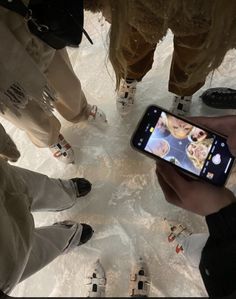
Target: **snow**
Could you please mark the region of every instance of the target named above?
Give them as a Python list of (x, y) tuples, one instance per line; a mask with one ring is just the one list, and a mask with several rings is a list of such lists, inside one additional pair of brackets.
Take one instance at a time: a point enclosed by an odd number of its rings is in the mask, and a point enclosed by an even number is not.
[[(46, 267), (16, 287), (11, 296), (56, 296), (87, 296), (85, 278), (93, 263), (99, 258), (106, 272), (107, 279), (106, 296), (120, 297), (128, 295), (128, 281), (133, 264), (141, 255), (148, 265), (151, 281), (150, 296), (207, 296), (198, 269), (192, 268), (182, 254), (177, 255), (173, 246), (167, 242), (167, 228), (164, 223), (164, 218), (185, 224), (194, 232), (207, 232), (203, 217), (189, 213), (169, 204), (165, 200), (156, 178), (154, 161), (132, 150), (129, 144), (130, 136), (147, 105), (155, 103), (169, 109), (171, 103), (172, 95), (167, 91), (169, 71), (173, 47), (171, 33), (158, 45), (152, 69), (138, 86), (135, 106), (132, 114), (125, 118), (120, 117), (115, 106), (115, 84), (114, 75), (107, 57), (108, 42), (107, 35), (109, 26), (100, 15), (87, 14), (85, 27), (94, 42), (93, 46), (84, 38), (79, 49), (68, 49), (76, 73), (80, 79), (84, 91), (90, 103), (98, 104), (107, 114), (108, 124), (100, 127), (85, 122), (74, 125), (58, 117), (63, 125), (62, 132), (75, 150), (77, 164), (66, 166), (55, 160), (46, 149), (38, 149), (30, 141), (24, 133), (5, 120), (0, 120), (13, 138), (21, 152), (21, 159), (15, 164), (53, 177), (68, 178), (79, 176), (85, 177), (93, 183), (93, 190), (86, 198), (82, 198), (72, 209), (58, 213), (34, 213), (37, 226), (48, 225), (60, 220), (70, 219), (91, 224), (95, 231), (93, 238), (86, 244), (65, 255), (59, 257)], [(235, 51), (230, 51), (221, 67), (199, 92), (195, 94), (191, 114), (196, 115), (212, 115), (227, 114), (233, 112), (228, 110), (221, 111), (208, 108), (197, 98), (206, 88), (220, 86), (234, 87), (236, 68), (234, 61)]]

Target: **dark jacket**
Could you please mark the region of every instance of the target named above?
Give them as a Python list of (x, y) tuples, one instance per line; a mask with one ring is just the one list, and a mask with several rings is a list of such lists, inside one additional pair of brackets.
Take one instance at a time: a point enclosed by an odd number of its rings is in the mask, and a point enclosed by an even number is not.
[(236, 294), (236, 203), (233, 203), (217, 212), (206, 217), (206, 220), (210, 235), (208, 240), (203, 250), (199, 267), (206, 289), (210, 297), (222, 297)]

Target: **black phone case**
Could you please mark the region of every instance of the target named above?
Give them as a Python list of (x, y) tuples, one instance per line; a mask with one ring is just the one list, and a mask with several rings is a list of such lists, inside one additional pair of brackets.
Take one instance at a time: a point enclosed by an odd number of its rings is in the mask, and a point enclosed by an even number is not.
[(155, 107), (160, 110), (169, 114), (190, 124), (204, 130), (209, 133), (214, 134), (221, 137), (226, 139), (227, 137), (224, 135), (218, 133), (205, 127), (192, 122), (188, 119), (184, 117), (181, 117), (172, 113), (169, 111), (157, 105), (149, 105), (146, 109), (139, 121), (133, 134), (130, 140), (130, 144), (132, 148), (140, 153), (145, 155), (148, 157), (153, 159), (157, 161), (160, 160), (166, 163), (170, 164), (174, 167), (180, 172), (189, 177), (193, 179), (198, 180), (205, 182), (210, 183), (217, 186), (223, 186), (226, 184), (229, 177), (235, 161), (235, 159), (233, 163), (225, 181), (224, 184), (217, 184), (213, 182), (188, 171), (164, 159), (153, 154), (147, 152), (138, 148), (133, 144), (133, 140), (137, 132), (142, 121), (150, 107)]

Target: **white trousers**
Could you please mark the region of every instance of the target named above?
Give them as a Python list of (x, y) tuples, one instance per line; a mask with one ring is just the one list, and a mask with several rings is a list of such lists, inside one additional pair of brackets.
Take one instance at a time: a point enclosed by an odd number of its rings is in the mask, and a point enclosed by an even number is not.
[[(79, 243), (82, 231), (82, 227), (81, 224), (76, 223), (69, 228), (65, 226), (55, 225), (37, 228), (35, 228), (32, 249), (27, 264), (20, 280), (22, 281), (39, 270), (41, 269), (57, 257), (66, 251), (75, 247)], [(52, 179), (44, 175), (21, 168), (11, 166), (11, 170), (17, 173), (25, 182), (28, 188), (28, 193), (32, 200), (31, 207), (31, 211), (60, 211), (72, 207), (78, 199), (76, 197), (75, 189), (72, 183), (68, 180)]]

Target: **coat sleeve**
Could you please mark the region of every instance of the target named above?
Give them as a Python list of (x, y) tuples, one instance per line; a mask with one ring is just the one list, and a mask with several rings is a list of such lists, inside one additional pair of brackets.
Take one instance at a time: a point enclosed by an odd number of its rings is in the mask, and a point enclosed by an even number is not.
[(222, 209), (217, 213), (207, 216), (206, 219), (210, 235), (208, 240), (203, 250), (199, 268), (207, 291), (210, 297), (220, 297), (227, 296), (235, 292), (236, 292), (236, 284), (235, 280), (236, 274), (236, 203), (234, 203)]
[(15, 144), (10, 137), (6, 132), (3, 126), (0, 123), (0, 157), (6, 160), (9, 160), (13, 162), (17, 161), (20, 156), (20, 154)]

